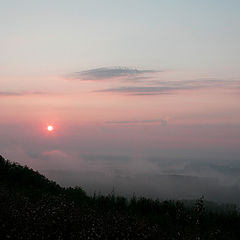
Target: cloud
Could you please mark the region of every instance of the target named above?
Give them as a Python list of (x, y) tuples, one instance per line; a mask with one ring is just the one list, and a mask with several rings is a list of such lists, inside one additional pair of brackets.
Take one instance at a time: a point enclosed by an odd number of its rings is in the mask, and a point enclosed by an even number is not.
[(44, 152), (41, 154), (45, 157), (51, 158), (56, 159), (54, 158), (59, 159), (69, 159), (71, 156), (70, 155), (63, 152), (63, 151), (56, 149), (58, 150), (53, 150)]
[(156, 86), (152, 87), (146, 86), (141, 86), (137, 87), (133, 86), (128, 86), (130, 87), (122, 87), (112, 88), (100, 90), (96, 91), (99, 92), (107, 92), (124, 93), (136, 95), (140, 95), (145, 94), (143, 95), (156, 94), (165, 94), (172, 90), (177, 90), (178, 88), (160, 87)]
[(86, 165), (84, 164), (84, 160), (76, 154), (74, 153), (69, 153), (61, 149), (52, 149), (54, 150), (46, 151), (42, 152), (38, 158), (38, 160), (44, 163), (48, 166), (48, 169), (61, 170), (63, 169), (68, 170), (73, 169), (78, 170), (82, 168), (85, 168), (86, 170)]
[(167, 125), (167, 120), (163, 119), (147, 119), (145, 120), (130, 120), (114, 121), (107, 121), (104, 123), (109, 124), (140, 124), (155, 123), (159, 123), (164, 126)]
[(25, 91), (20, 92), (16, 92), (4, 91), (5, 92), (0, 92), (0, 97), (8, 97), (21, 96), (34, 95), (38, 95), (47, 94), (44, 92), (23, 92)]
[(240, 164), (237, 162), (232, 162), (227, 164), (226, 162), (222, 163), (196, 162), (191, 162), (186, 165), (182, 171), (184, 171), (184, 173), (194, 173), (215, 172), (220, 174), (223, 175), (231, 177), (239, 177), (240, 175)]
[[(220, 87), (234, 88), (239, 87), (240, 81), (238, 80), (233, 80), (211, 79), (196, 79), (196, 80), (174, 81), (155, 81), (147, 82), (146, 81), (145, 86), (123, 86), (98, 90), (95, 92), (108, 92), (125, 94), (132, 95), (154, 95), (169, 94), (173, 93), (177, 91), (185, 90), (189, 90), (205, 88)], [(153, 86), (149, 86), (150, 83)]]
[(92, 171), (85, 171), (79, 172), (74, 170), (70, 171), (65, 170), (59, 171), (52, 170), (47, 172), (47, 176), (51, 177), (61, 184), (67, 186), (81, 185), (89, 194), (93, 194), (97, 190), (104, 194), (109, 194), (112, 190), (114, 188), (116, 194), (132, 197), (132, 195), (162, 199), (175, 199), (179, 200), (186, 199), (197, 199), (204, 194), (205, 200), (216, 201), (222, 203), (231, 203), (240, 204), (240, 190), (239, 186), (225, 186), (220, 184), (214, 179), (206, 177), (197, 177), (189, 175), (172, 175), (150, 174), (136, 174), (132, 176), (117, 174), (111, 175), (100, 172)]
[(127, 162), (131, 160), (131, 157), (130, 156), (120, 155), (82, 155), (81, 157), (86, 160), (91, 161), (99, 161), (116, 162)]
[(146, 74), (147, 73), (159, 72), (160, 71), (150, 70), (139, 70), (135, 68), (119, 67), (104, 67), (100, 68), (92, 69), (86, 71), (76, 72), (71, 75), (72, 78), (82, 80), (109, 80), (114, 78), (118, 78), (136, 80), (141, 80), (143, 79), (142, 75)]
[[(103, 126), (98, 131), (95, 126), (90, 128), (76, 126), (73, 131), (63, 137), (51, 138), (35, 135), (29, 125), (21, 125), (17, 122), (16, 126), (0, 124), (1, 137), (0, 142), (0, 153), (11, 160), (18, 161), (40, 171), (59, 183), (64, 185), (81, 185), (89, 192), (100, 191), (109, 194), (114, 187), (117, 193), (130, 196), (134, 193), (150, 197), (173, 198), (197, 198), (203, 194), (208, 199), (227, 202), (240, 202), (239, 176), (239, 148), (220, 151), (222, 145), (212, 150), (203, 151), (201, 147), (197, 150), (181, 149), (181, 139), (176, 141), (176, 148), (173, 144), (168, 150), (165, 140), (175, 144), (170, 135), (178, 136), (178, 127), (169, 128), (161, 128), (157, 126), (150, 131), (147, 126), (141, 130), (133, 128), (122, 128), (112, 125)], [(198, 137), (210, 130), (201, 127), (194, 137)], [(161, 120), (151, 118), (137, 121), (146, 122)], [(191, 134), (191, 128), (187, 127), (187, 134)], [(234, 130), (237, 135), (238, 126)], [(152, 134), (158, 137), (154, 140)], [(218, 132), (223, 128), (217, 128)]]
[(159, 73), (165, 72), (149, 69), (145, 69), (141, 70), (135, 68), (123, 67), (105, 67), (92, 69), (84, 71), (76, 72), (68, 76), (72, 79), (77, 79), (81, 81), (95, 81), (116, 80), (117, 85), (102, 89), (95, 90), (95, 92), (106, 92), (122, 94), (127, 95), (149, 96), (167, 94), (171, 94), (175, 93), (179, 91), (187, 91), (195, 89), (210, 88), (216, 87), (235, 88), (239, 88), (240, 84), (239, 79), (228, 79), (206, 78), (194, 79), (177, 81), (175, 80), (164, 80), (162, 74), (160, 77)]
[(240, 82), (239, 80), (218, 79), (215, 78), (204, 78), (200, 79), (196, 79), (179, 81), (154, 81), (153, 84), (164, 86), (167, 86), (173, 88), (179, 88), (188, 89), (197, 88), (216, 87), (221, 87), (225, 86), (234, 87), (239, 86)]
[(0, 96), (4, 96), (2, 97), (9, 96), (22, 96), (23, 94), (19, 92), (0, 92)]

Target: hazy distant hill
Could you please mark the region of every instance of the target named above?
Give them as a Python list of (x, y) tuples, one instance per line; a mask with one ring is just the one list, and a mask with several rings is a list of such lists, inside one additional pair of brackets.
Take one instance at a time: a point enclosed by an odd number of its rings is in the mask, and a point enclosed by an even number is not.
[(79, 187), (73, 188), (63, 188), (54, 182), (49, 180), (39, 173), (27, 167), (9, 161), (0, 156), (0, 239), (111, 239), (205, 239), (230, 239), (232, 240), (240, 238), (240, 216), (238, 211), (232, 206), (219, 206), (213, 203), (206, 203), (202, 198), (193, 203), (192, 201), (185, 202), (167, 201), (154, 201), (150, 199), (133, 197), (130, 201), (123, 197), (115, 196), (113, 192), (107, 196), (96, 195), (92, 197), (86, 195), (84, 191)]

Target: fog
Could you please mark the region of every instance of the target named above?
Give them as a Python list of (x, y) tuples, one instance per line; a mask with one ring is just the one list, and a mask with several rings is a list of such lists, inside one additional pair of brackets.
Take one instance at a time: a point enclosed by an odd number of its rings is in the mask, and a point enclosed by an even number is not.
[[(4, 157), (37, 170), (49, 178), (64, 186), (81, 186), (89, 194), (99, 193), (110, 194), (113, 190), (115, 194), (130, 197), (134, 195), (163, 199), (195, 199), (203, 196), (208, 200), (229, 203), (240, 203), (240, 163), (239, 159), (240, 153), (238, 147), (231, 144), (227, 138), (216, 141), (209, 146), (203, 142), (204, 137), (203, 133), (209, 133), (205, 137), (208, 141), (210, 136), (215, 139), (214, 133), (223, 130), (223, 126), (213, 128), (205, 127), (188, 126), (188, 131), (183, 127), (167, 125), (129, 126), (110, 125), (104, 125), (75, 127), (67, 128), (62, 133), (55, 136), (41, 135), (34, 131), (34, 126), (18, 125), (10, 125), (1, 129), (0, 152)], [(238, 137), (238, 127), (231, 126), (228, 131), (229, 135)], [(178, 139), (184, 130), (189, 136), (184, 142)], [(164, 136), (169, 136), (166, 141)]]

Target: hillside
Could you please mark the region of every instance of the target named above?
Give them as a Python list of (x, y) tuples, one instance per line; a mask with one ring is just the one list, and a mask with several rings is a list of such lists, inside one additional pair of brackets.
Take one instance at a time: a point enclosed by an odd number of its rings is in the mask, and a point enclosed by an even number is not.
[(232, 206), (218, 206), (212, 203), (206, 203), (202, 197), (193, 204), (186, 204), (176, 201), (162, 201), (132, 197), (131, 201), (123, 197), (116, 196), (112, 193), (107, 196), (98, 195), (88, 196), (85, 194), (84, 190), (79, 187), (71, 188), (64, 188), (35, 171), (29, 168), (7, 160), (0, 156), (0, 239), (105, 239), (190, 239), (227, 239), (232, 240), (240, 238), (240, 215), (236, 208)]

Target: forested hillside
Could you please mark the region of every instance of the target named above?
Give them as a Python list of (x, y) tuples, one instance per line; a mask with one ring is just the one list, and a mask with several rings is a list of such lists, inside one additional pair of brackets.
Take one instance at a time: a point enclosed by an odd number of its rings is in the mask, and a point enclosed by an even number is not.
[(0, 156), (0, 239), (71, 239), (126, 239), (184, 239), (188, 240), (205, 239), (203, 240), (214, 239), (219, 240), (224, 239), (235, 240), (240, 239), (240, 214), (236, 207), (230, 205), (220, 206), (216, 204), (205, 202), (203, 198), (198, 199), (192, 204), (187, 204), (177, 201), (163, 201), (133, 197), (129, 200), (123, 197), (117, 196), (112, 193), (107, 196), (100, 195), (88, 196), (81, 187), (69, 188), (64, 188), (35, 171), (29, 168), (7, 160)]

